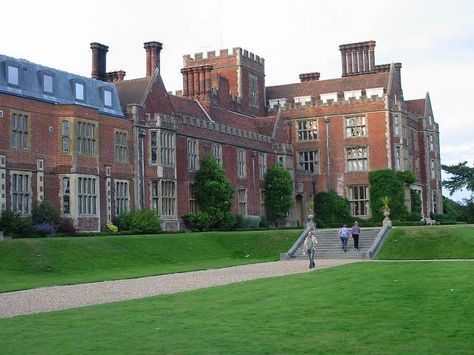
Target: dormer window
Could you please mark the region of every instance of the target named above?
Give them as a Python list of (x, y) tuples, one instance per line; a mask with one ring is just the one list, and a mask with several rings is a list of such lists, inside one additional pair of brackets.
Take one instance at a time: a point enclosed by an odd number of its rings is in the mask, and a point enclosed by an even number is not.
[(332, 102), (337, 102), (337, 92), (333, 92), (335, 93), (329, 93), (321, 94), (320, 96), (321, 100), (323, 103), (327, 103), (330, 100), (334, 101)]
[(285, 98), (281, 98), (277, 99), (273, 99), (269, 100), (269, 105), (270, 109), (276, 109), (279, 107), (283, 107), (286, 105), (287, 101), (287, 99)]
[(373, 96), (375, 96), (382, 97), (384, 93), (384, 88), (382, 87), (378, 88), (370, 88), (366, 89), (366, 95), (369, 99), (370, 98)]
[(294, 97), (294, 103), (297, 104), (305, 105), (311, 103), (311, 96), (300, 96), (298, 97)]
[(7, 68), (7, 81), (8, 85), (13, 85), (18, 86), (19, 84), (19, 67), (12, 65), (8, 65)]
[(344, 91), (344, 99), (347, 100), (352, 99), (350, 98), (359, 99), (361, 95), (361, 90), (352, 90), (348, 91)]
[(112, 107), (112, 91), (107, 89), (104, 89), (103, 94), (104, 101), (104, 105), (108, 107)]
[(43, 77), (43, 92), (50, 94), (53, 94), (54, 90), (53, 81), (53, 76), (52, 76), (48, 74), (44, 74)]
[(85, 88), (83, 83), (75, 82), (74, 86), (75, 90), (75, 99), (80, 101), (84, 101), (85, 99)]

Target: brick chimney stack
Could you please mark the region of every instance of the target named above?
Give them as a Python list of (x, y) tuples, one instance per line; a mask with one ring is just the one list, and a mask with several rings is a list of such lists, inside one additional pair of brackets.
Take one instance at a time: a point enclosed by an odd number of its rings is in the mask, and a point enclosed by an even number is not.
[(160, 70), (160, 54), (162, 47), (162, 43), (154, 41), (150, 42), (148, 42), (144, 43), (144, 47), (146, 50), (146, 75), (147, 77), (152, 76), (155, 70), (156, 69)]
[(107, 81), (106, 72), (106, 55), (108, 51), (108, 46), (95, 42), (89, 44), (92, 51), (92, 70), (91, 77), (96, 80)]
[(341, 52), (342, 72), (342, 77), (356, 75), (371, 73), (375, 72), (375, 55), (374, 51), (376, 43), (375, 41), (367, 41), (358, 43), (344, 44), (339, 46)]
[(320, 73), (318, 72), (313, 72), (311, 73), (303, 73), (299, 75), (300, 81), (301, 82), (318, 81), (320, 78)]

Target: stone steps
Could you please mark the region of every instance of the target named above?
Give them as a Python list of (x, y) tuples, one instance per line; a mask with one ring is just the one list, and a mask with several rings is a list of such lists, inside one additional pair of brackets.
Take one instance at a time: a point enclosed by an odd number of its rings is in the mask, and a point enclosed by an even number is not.
[[(353, 243), (353, 239), (351, 236), (348, 241), (348, 252), (343, 251), (341, 242), (338, 236), (338, 230), (316, 230), (316, 237), (319, 243), (316, 250), (315, 259), (364, 259), (368, 258), (368, 252), (380, 230), (379, 228), (362, 229), (359, 239), (359, 251), (355, 251)], [(307, 258), (307, 256), (303, 254), (303, 242), (291, 257), (299, 259)]]

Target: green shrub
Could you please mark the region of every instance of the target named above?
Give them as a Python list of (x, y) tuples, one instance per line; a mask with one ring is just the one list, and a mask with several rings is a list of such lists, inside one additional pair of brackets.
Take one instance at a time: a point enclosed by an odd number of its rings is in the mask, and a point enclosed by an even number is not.
[(72, 220), (68, 218), (61, 218), (60, 222), (59, 223), (57, 232), (63, 234), (67, 236), (72, 236), (77, 234), (77, 231), (74, 225)]
[(267, 219), (265, 215), (261, 215), (263, 216), (260, 216), (260, 220), (259, 227), (266, 228), (268, 227), (268, 223)]
[(323, 228), (336, 226), (340, 226), (345, 223), (349, 223), (352, 219), (350, 215), (349, 201), (346, 199), (340, 196), (335, 192), (332, 191), (328, 193), (319, 193), (316, 197), (317, 203), (315, 207), (315, 214), (316, 218), (315, 220), (318, 227)]
[(44, 223), (48, 223), (57, 226), (60, 221), (60, 216), (58, 211), (49, 203), (43, 201), (37, 205), (32, 208), (32, 213), (31, 217), (33, 225)]
[(236, 229), (240, 229), (243, 228), (244, 223), (243, 220), (244, 217), (242, 215), (238, 214), (234, 216), (236, 217), (236, 219), (235, 223), (235, 227)]
[(107, 223), (105, 226), (107, 230), (111, 232), (112, 233), (117, 233), (118, 231), (118, 227), (111, 223)]
[(19, 213), (14, 212), (10, 209), (6, 209), (1, 212), (0, 217), (0, 230), (3, 230), (6, 236), (19, 237), (26, 237), (31, 235), (33, 231), (32, 228), (31, 219), (27, 218), (21, 217)]
[(209, 230), (211, 225), (211, 221), (209, 215), (205, 212), (200, 211), (195, 213), (190, 213), (182, 217), (187, 227), (195, 231), (204, 231)]
[(125, 212), (121, 214), (117, 217), (113, 219), (113, 224), (119, 228), (120, 230), (127, 231), (137, 234), (153, 233), (157, 233), (161, 231), (161, 224), (159, 218), (155, 212), (151, 210), (138, 209), (130, 212)]

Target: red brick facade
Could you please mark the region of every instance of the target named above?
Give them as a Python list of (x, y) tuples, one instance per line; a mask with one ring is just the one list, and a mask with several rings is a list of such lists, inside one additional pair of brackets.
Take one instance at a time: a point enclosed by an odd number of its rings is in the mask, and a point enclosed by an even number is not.
[[(23, 214), (31, 213), (31, 204), (44, 199), (50, 202), (81, 230), (98, 230), (120, 211), (136, 208), (157, 208), (166, 230), (181, 229), (181, 217), (197, 208), (192, 196), (192, 184), (201, 159), (208, 154), (220, 160), (236, 191), (232, 208), (234, 212), (249, 215), (263, 215), (263, 175), (267, 168), (278, 163), (287, 167), (295, 178), (295, 207), (289, 217), (288, 224), (304, 223), (305, 207), (315, 193), (331, 190), (350, 199), (354, 216), (369, 217), (368, 172), (377, 169), (414, 170), (418, 179), (412, 187), (422, 194), (424, 215), (442, 212), (439, 148), (439, 129), (433, 118), (429, 96), (419, 100), (404, 101), (400, 78), (401, 64), (375, 65), (374, 41), (341, 46), (343, 73), (340, 79), (320, 80), (319, 73), (302, 74), (298, 83), (265, 88), (264, 59), (239, 48), (206, 54), (184, 55), (183, 91), (175, 96), (168, 93), (160, 76), (160, 52), (163, 46), (158, 42), (145, 42), (147, 75), (142, 79), (124, 80), (124, 71), (105, 73), (107, 47), (93, 42), (93, 77), (110, 83), (84, 78), (62, 78), (61, 71), (55, 77), (60, 95), (61, 81), (84, 82), (88, 89), (88, 105), (67, 101), (51, 103), (34, 93), (29, 95), (4, 83), (5, 90), (0, 90), (0, 175), (6, 188), (0, 191), (0, 208), (24, 209), (17, 199), (21, 197), (28, 205)], [(107, 104), (105, 91), (110, 91), (114, 108)], [(17, 139), (23, 139), (27, 133), (26, 145), (19, 149)], [(18, 179), (28, 179), (27, 186), (18, 187)], [(3, 68), (7, 68), (11, 58), (5, 57)], [(22, 123), (25, 116), (27, 128), (17, 129)], [(39, 74), (55, 70), (41, 67)]]

